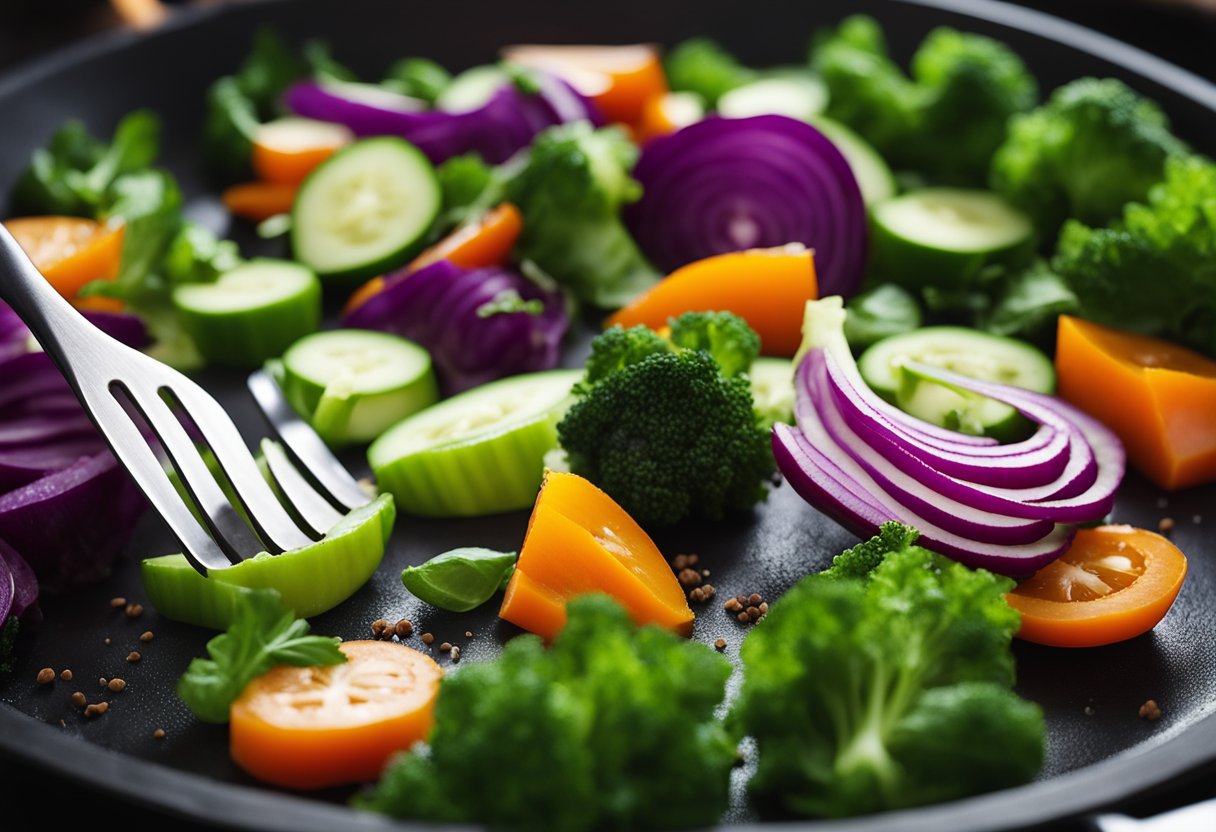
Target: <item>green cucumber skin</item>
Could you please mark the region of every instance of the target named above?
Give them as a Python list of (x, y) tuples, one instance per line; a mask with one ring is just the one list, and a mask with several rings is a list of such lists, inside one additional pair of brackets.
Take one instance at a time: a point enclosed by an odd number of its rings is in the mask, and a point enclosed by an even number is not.
[(391, 499), (384, 494), (372, 502), (349, 513), (320, 542), (275, 556), (264, 553), (204, 578), (179, 554), (147, 559), (141, 563), (142, 578), (149, 601), (164, 617), (194, 625), (222, 630), (230, 625), (237, 601), (244, 589), (272, 588), (279, 592), (284, 605), (305, 619), (327, 611), (348, 598), (366, 582), (380, 565), (397, 511)]
[(290, 239), (293, 258), (309, 266), (299, 255), (301, 237), (309, 232), (308, 222), (301, 223), (303, 197), (310, 183), (329, 166), (340, 164), (344, 155), (363, 146), (368, 142), (391, 142), (398, 143), (418, 157), (424, 165), (419, 168), (427, 171), (436, 199), (436, 208), (429, 227), (421, 229), (416, 237), (399, 248), (376, 260), (360, 263), (344, 270), (317, 271), (323, 285), (336, 291), (346, 291), (356, 288), (361, 282), (381, 274), (392, 271), (404, 265), (425, 248), (430, 229), (441, 208), (441, 188), (434, 168), (424, 154), (413, 145), (403, 139), (395, 137), (375, 137), (354, 143), (328, 159), (311, 172), (300, 186), (299, 195), (292, 206)]
[(210, 364), (247, 369), (257, 368), (269, 359), (280, 354), (298, 339), (317, 330), (320, 325), (322, 310), (321, 283), (314, 277), (302, 293), (271, 305), (245, 311), (210, 312), (174, 303), (183, 328), (203, 358)]

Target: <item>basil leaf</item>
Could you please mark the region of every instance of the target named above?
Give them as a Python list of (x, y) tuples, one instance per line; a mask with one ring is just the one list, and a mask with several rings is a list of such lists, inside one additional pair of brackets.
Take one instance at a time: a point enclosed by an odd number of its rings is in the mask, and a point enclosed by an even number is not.
[(466, 547), (452, 550), (439, 555), (419, 566), (406, 568), (400, 577), (407, 590), (428, 604), (451, 612), (466, 612), (480, 606), (495, 594), (503, 583), (505, 575), (515, 568), (516, 552), (502, 552), (476, 547)]

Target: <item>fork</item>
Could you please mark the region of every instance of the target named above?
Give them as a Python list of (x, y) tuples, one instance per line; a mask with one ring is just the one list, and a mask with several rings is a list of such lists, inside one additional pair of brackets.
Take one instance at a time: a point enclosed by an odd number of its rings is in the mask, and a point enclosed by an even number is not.
[[(263, 551), (276, 554), (317, 541), (346, 512), (370, 499), (311, 429), (287, 405), (273, 378), (259, 371), (250, 378), (250, 390), (287, 449), (264, 439), (260, 446), (276, 485), (293, 511), (288, 510), (265, 479), (232, 420), (217, 401), (187, 376), (120, 342), (93, 326), (50, 286), (9, 232), (0, 224), (0, 299), (8, 302), (60, 370), (106, 442), (181, 543), (186, 557), (201, 574), (223, 569)], [(197, 517), (174, 486), (148, 434), (163, 451), (197, 510)], [(225, 484), (211, 472), (192, 433), (212, 452)], [(226, 483), (239, 501), (238, 508), (224, 491)], [(292, 457), (308, 475), (295, 468)]]

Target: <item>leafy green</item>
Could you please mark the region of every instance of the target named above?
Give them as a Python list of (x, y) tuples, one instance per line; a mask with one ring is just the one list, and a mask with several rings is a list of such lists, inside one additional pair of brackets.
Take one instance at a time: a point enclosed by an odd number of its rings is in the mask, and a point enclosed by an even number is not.
[(477, 307), (475, 313), (478, 318), (487, 318), (502, 314), (508, 314), (523, 313), (534, 316), (541, 316), (544, 311), (544, 301), (538, 298), (524, 300), (516, 289), (506, 289), (499, 292), (490, 300)]
[(211, 639), (206, 647), (210, 659), (195, 658), (178, 682), (177, 693), (195, 715), (203, 721), (221, 723), (228, 722), (230, 706), (240, 695), (249, 682), (278, 663), (299, 666), (324, 666), (344, 663), (347, 657), (337, 648), (340, 640), (336, 638), (308, 635), (309, 624), (281, 606), (277, 592), (270, 590), (249, 590), (242, 593), (231, 625), (226, 632)]
[(600, 307), (617, 308), (658, 281), (659, 275), (643, 256), (619, 217), (621, 206), (639, 197), (641, 188), (629, 175), (638, 151), (621, 130), (613, 128), (596, 130), (585, 121), (548, 128), (537, 137), (521, 169), (511, 175), (506, 187), (506, 198), (518, 206), (524, 218), (523, 231), (516, 248), (519, 255), (535, 262), (580, 299)]
[(1041, 710), (1012, 693), (1014, 665), (1009, 646), (1020, 619), (1003, 598), (1014, 582), (956, 563), (915, 545), (916, 531), (890, 522), (873, 539), (841, 554), (827, 572), (806, 577), (770, 607), (768, 614), (744, 640), (741, 651), (746, 677), (731, 718), (757, 742), (758, 764), (749, 788), (760, 798), (777, 801), (798, 814), (840, 816), (946, 800), (1026, 782), (1038, 771), (1043, 759), (1045, 729)]
[(1018, 337), (1041, 344), (1050, 344), (1054, 339), (1057, 315), (1075, 313), (1079, 307), (1078, 298), (1063, 279), (1044, 261), (1038, 260), (1026, 269), (1008, 277), (995, 297), (992, 306), (980, 316), (980, 328), (995, 334)]
[(1116, 79), (1081, 78), (1058, 88), (1044, 106), (1010, 120), (1008, 137), (993, 157), (990, 178), (991, 187), (1031, 216), (1045, 239), (1051, 239), (1068, 217), (1089, 224), (1103, 224), (1117, 217), (1127, 202), (1144, 200), (1152, 186), (1162, 179), (1167, 158), (1185, 151), (1184, 145), (1169, 132), (1168, 120), (1160, 108)]
[(653, 626), (637, 629), (623, 609), (608, 597), (586, 596), (570, 602), (568, 623), (547, 652), (538, 637), (527, 635), (511, 640), (497, 661), (467, 666), (446, 678), (438, 696), (429, 744), (396, 759), (371, 793), (357, 800), (359, 806), (396, 816), (443, 822), (477, 823), (508, 830), (546, 829), (558, 832), (594, 829), (670, 828), (715, 825), (726, 807), (736, 745), (714, 714), (723, 697), (731, 665), (710, 648)]
[(879, 340), (919, 328), (922, 321), (921, 309), (916, 299), (905, 289), (895, 284), (882, 284), (850, 298), (846, 305), (848, 313), (844, 324), (845, 334), (851, 348), (855, 351), (861, 351)]
[(1151, 188), (1145, 202), (1128, 204), (1120, 221), (1104, 228), (1092, 228), (1075, 220), (1065, 224), (1052, 266), (1075, 293), (1086, 317), (1121, 328), (1162, 336), (1216, 358), (1216, 163), (1200, 156), (1175, 157), (1166, 161), (1164, 181)]
[(208, 229), (191, 222), (185, 222), (167, 249), (163, 262), (164, 277), (172, 285), (188, 283), (213, 282), (218, 276), (240, 265), (242, 260), (235, 242), (220, 239)]
[(682, 42), (669, 52), (664, 62), (669, 85), (673, 91), (692, 92), (702, 97), (711, 109), (722, 95), (755, 79), (758, 73), (742, 65), (716, 42), (707, 38), (694, 38)]
[(433, 61), (419, 57), (409, 57), (398, 61), (391, 66), (381, 86), (398, 93), (423, 100), (433, 105), (438, 96), (452, 82), (452, 76), (446, 69)]
[(517, 555), (515, 552), (502, 552), (476, 547), (462, 547), (440, 554), (418, 566), (407, 567), (401, 574), (401, 580), (408, 591), (430, 605), (453, 612), (466, 612), (476, 608), (491, 598), (504, 583), (504, 576), (513, 571)]
[(881, 26), (869, 16), (853, 15), (836, 27), (816, 33), (810, 58), (831, 92), (826, 114), (857, 130), (894, 167), (912, 169), (940, 182), (977, 185), (985, 181), (992, 154), (1004, 139), (1009, 116), (1033, 107), (1039, 95), (1036, 82), (1019, 57), (1004, 44), (996, 40), (943, 27), (932, 31), (923, 41), (911, 61), (911, 78), (889, 57)]
[(719, 311), (687, 312), (670, 321), (670, 341), (677, 348), (705, 351), (714, 359), (723, 375), (730, 377), (747, 372), (759, 354), (761, 345), (761, 338), (742, 318), (729, 312)]

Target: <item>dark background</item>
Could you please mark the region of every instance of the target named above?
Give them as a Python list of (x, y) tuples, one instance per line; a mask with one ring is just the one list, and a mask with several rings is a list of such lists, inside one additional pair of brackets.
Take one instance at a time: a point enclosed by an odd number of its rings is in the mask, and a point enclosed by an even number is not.
[[(1037, 8), (1090, 26), (1152, 52), (1212, 80), (1216, 80), (1216, 9), (1205, 12), (1196, 7), (1145, 0), (1026, 0), (1020, 4)], [(74, 41), (108, 30), (119, 22), (105, 0), (0, 0), (0, 73)], [(17, 818), (25, 808), (45, 819), (107, 821), (134, 820), (171, 823), (178, 831), (200, 828), (150, 811), (123, 805), (78, 785), (61, 782), (55, 777), (0, 759), (0, 809), (7, 818)], [(1159, 791), (1114, 808), (1140, 817), (1199, 800), (1216, 797), (1216, 766), (1209, 766)], [(1090, 827), (1082, 821), (1057, 827), (1070, 832)]]

